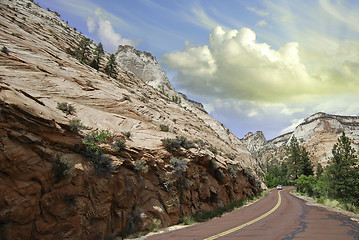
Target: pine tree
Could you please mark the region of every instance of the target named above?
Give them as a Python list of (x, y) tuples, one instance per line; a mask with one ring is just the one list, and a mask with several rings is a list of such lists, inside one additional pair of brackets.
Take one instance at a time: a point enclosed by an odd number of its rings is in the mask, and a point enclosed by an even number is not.
[(302, 174), (306, 176), (313, 175), (313, 167), (308, 155), (308, 153), (304, 147), (299, 145), (299, 144), (297, 140), (294, 135), (291, 140), (289, 148), (287, 149), (288, 157), (289, 169), (289, 173), (288, 177), (293, 181), (294, 181), (299, 178), (298, 177), (302, 175)]
[(90, 43), (90, 39), (85, 37), (83, 37), (80, 41), (77, 49), (76, 50), (76, 56), (78, 60), (82, 63), (87, 63), (88, 59), (88, 56), (90, 52), (90, 48), (89, 47)]
[(105, 68), (105, 73), (111, 77), (115, 78), (117, 75), (117, 73), (115, 69), (116, 67), (115, 55), (113, 54), (111, 54), (108, 62)]
[(312, 163), (309, 158), (308, 153), (305, 148), (306, 147), (301, 147), (300, 151), (300, 155), (299, 170), (299, 175), (303, 175), (302, 174), (306, 176), (313, 175), (313, 167)]
[(99, 67), (101, 55), (105, 54), (104, 53), (104, 51), (102, 43), (99, 43), (96, 48), (95, 51), (95, 55), (92, 61), (91, 60), (90, 66), (96, 69), (97, 70), (99, 70)]
[(300, 163), (300, 147), (296, 138), (293, 136), (291, 140), (289, 148), (287, 150), (288, 156), (289, 170), (288, 168), (289, 173), (288, 178), (289, 176), (290, 180), (295, 180), (300, 176), (298, 166), (299, 161)]
[(351, 140), (347, 137), (346, 137), (344, 131), (342, 135), (338, 140), (338, 141), (334, 146), (332, 150), (333, 156), (329, 163), (329, 166), (326, 168), (327, 172), (326, 171), (329, 187), (329, 196), (334, 198), (339, 199), (345, 202), (352, 203), (358, 205), (359, 203), (359, 172), (357, 155), (355, 154), (355, 150), (351, 146)]
[(319, 178), (321, 177), (324, 171), (324, 170), (321, 164), (319, 162), (317, 165), (316, 173), (316, 177)]

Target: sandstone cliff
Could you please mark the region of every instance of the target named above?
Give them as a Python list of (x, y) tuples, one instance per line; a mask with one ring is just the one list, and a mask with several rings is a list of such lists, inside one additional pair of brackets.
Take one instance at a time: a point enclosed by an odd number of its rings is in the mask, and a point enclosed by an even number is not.
[(252, 154), (259, 159), (264, 165), (275, 158), (281, 161), (286, 158), (285, 147), (288, 146), (291, 140), (292, 136), (295, 136), (300, 144), (304, 146), (310, 155), (310, 159), (314, 164), (315, 167), (319, 162), (325, 167), (332, 156), (332, 148), (344, 131), (347, 137), (351, 138), (353, 140), (352, 147), (358, 151), (359, 149), (359, 117), (351, 116), (344, 116), (332, 115), (324, 113), (317, 113), (305, 119), (305, 120), (295, 128), (294, 132), (282, 135), (267, 142), (263, 135), (258, 132), (256, 134), (248, 133), (242, 140)]
[[(137, 68), (131, 68), (118, 60), (117, 77), (112, 79), (102, 72), (108, 57), (107, 53), (100, 58), (100, 72), (79, 62), (74, 56), (78, 44), (83, 36), (61, 20), (56, 13), (42, 9), (31, 1), (4, 0), (0, 4), (0, 83), (0, 235), (2, 239), (103, 239), (105, 235), (119, 235), (122, 231), (135, 232), (175, 224), (182, 216), (213, 209), (258, 193), (263, 186), (256, 175), (261, 172), (257, 163), (240, 140), (227, 129), (201, 109), (201, 105), (190, 101), (182, 95), (175, 92), (152, 55), (128, 49), (136, 54), (128, 53)], [(98, 147), (107, 151), (96, 160), (100, 162), (88, 161), (84, 139), (96, 130), (108, 130), (111, 136)], [(188, 147), (167, 151), (163, 145), (161, 139), (174, 139), (181, 136), (196, 143)], [(65, 159), (73, 168), (71, 172), (55, 172), (59, 159)], [(113, 138), (127, 139), (125, 150), (116, 151), (111, 147)], [(76, 110), (68, 114), (58, 109), (58, 103), (68, 103)], [(83, 128), (76, 131), (70, 123), (80, 119)], [(152, 71), (158, 71), (160, 80), (149, 77)], [(168, 92), (181, 96), (182, 101), (172, 99)], [(136, 71), (142, 68), (148, 70), (141, 72)], [(91, 43), (90, 48), (94, 49), (95, 45)]]

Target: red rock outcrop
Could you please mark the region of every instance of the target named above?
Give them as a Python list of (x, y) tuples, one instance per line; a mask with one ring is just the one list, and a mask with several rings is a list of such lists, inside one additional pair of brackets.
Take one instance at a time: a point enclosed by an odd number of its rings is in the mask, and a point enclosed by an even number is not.
[[(30, 1), (11, 1), (5, 0), (0, 3), (0, 46), (3, 50), (0, 54), (0, 235), (1, 239), (102, 239), (107, 235), (119, 235), (122, 231), (135, 232), (176, 224), (180, 217), (216, 208), (258, 193), (262, 188), (256, 174), (261, 172), (253, 158), (239, 139), (200, 109), (190, 104), (184, 106), (171, 100), (164, 94), (145, 83), (134, 74), (119, 68), (117, 78), (111, 78), (102, 72), (108, 53), (101, 57), (100, 72), (79, 62), (73, 55), (82, 36), (65, 23), (53, 12), (42, 9)], [(124, 131), (132, 134), (127, 141), (125, 150), (117, 152), (111, 149), (111, 142), (105, 142), (100, 146), (108, 151), (103, 155), (112, 162), (110, 171), (103, 174), (97, 174), (95, 165), (84, 156), (84, 140), (87, 134), (96, 130), (108, 130), (112, 136), (124, 138)], [(190, 140), (202, 140), (188, 149), (180, 148), (173, 152), (166, 151), (160, 139), (168, 138), (172, 139), (182, 135)], [(60, 156), (72, 163), (74, 172), (59, 177), (55, 167)], [(67, 102), (77, 110), (68, 115), (57, 108), (59, 102)], [(71, 129), (70, 120), (79, 119), (85, 128), (76, 132)], [(172, 162), (175, 157), (184, 164), (179, 172)], [(160, 125), (168, 126), (169, 131), (161, 131)]]

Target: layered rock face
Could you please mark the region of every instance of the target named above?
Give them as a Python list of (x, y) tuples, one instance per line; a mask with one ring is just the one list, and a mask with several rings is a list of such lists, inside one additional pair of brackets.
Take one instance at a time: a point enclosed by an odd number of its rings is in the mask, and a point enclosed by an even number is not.
[[(0, 235), (2, 239), (102, 239), (107, 235), (118, 235), (122, 232), (135, 232), (176, 224), (180, 217), (216, 208), (258, 193), (263, 186), (256, 175), (262, 170), (241, 141), (226, 128), (203, 111), (200, 104), (194, 103), (184, 97), (182, 102), (171, 100), (166, 91), (174, 91), (166, 79), (158, 80), (144, 79), (151, 70), (142, 74), (118, 64), (116, 78), (111, 78), (102, 72), (109, 54), (100, 57), (100, 72), (82, 63), (73, 56), (82, 36), (64, 22), (53, 12), (42, 9), (30, 1), (5, 1), (0, 2), (0, 49), (0, 147)], [(104, 156), (112, 161), (110, 171), (103, 174), (97, 174), (95, 165), (85, 157), (84, 136), (96, 130), (108, 130), (113, 138), (125, 139), (124, 132), (131, 134), (123, 151), (113, 151), (110, 142), (102, 143), (101, 148), (106, 149)], [(180, 148), (170, 152), (164, 148), (161, 140), (166, 138), (173, 139), (182, 135), (189, 140), (197, 140), (195, 144), (187, 148)], [(60, 178), (56, 175), (55, 165), (59, 158), (66, 159), (73, 164), (74, 172)], [(133, 55), (134, 61), (140, 62), (145, 58), (144, 68), (158, 64), (151, 55), (138, 52), (138, 59)], [(57, 108), (60, 102), (70, 103), (75, 109), (73, 113), (67, 114)], [(70, 127), (70, 120), (81, 120), (85, 128), (76, 132)], [(154, 86), (167, 86), (168, 90), (158, 91)], [(174, 161), (182, 162), (182, 169), (178, 170)], [(96, 46), (91, 44), (91, 50)]]
[(315, 166), (320, 163), (325, 167), (332, 156), (332, 148), (344, 131), (347, 137), (351, 138), (353, 140), (352, 147), (358, 151), (359, 147), (359, 117), (351, 116), (340, 116), (321, 113), (317, 113), (307, 118), (299, 125), (295, 128), (294, 132), (288, 133), (269, 141), (266, 141), (263, 135), (257, 132), (256, 134), (249, 134), (242, 140), (246, 145), (249, 151), (261, 161), (264, 165), (275, 158), (281, 161), (286, 158), (285, 147), (288, 146), (293, 136), (295, 136), (300, 144), (304, 146), (308, 152), (310, 157)]

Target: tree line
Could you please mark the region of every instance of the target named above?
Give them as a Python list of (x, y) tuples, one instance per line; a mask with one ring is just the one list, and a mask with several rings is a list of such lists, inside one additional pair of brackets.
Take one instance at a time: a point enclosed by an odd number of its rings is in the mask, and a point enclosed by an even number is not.
[[(90, 39), (83, 36), (81, 40), (79, 42), (77, 47), (75, 51), (75, 57), (82, 63), (87, 64), (97, 70), (100, 70), (100, 63), (101, 57), (105, 54), (102, 43), (100, 42), (96, 47), (92, 53), (90, 45), (91, 41)], [(105, 73), (111, 77), (115, 78), (117, 76), (116, 67), (115, 55), (111, 54), (104, 69), (103, 70)], [(89, 58), (93, 55), (92, 59)]]
[(322, 165), (318, 163), (315, 175), (313, 171), (313, 165), (304, 146), (300, 146), (297, 140), (293, 135), (290, 144), (287, 148), (287, 159), (281, 163), (274, 159), (270, 164), (267, 164), (267, 172), (265, 176), (265, 182), (268, 187), (274, 187), (280, 184), (285, 185), (292, 185), (296, 184), (298, 191), (317, 198), (328, 198), (333, 199), (359, 207), (359, 161), (355, 150), (351, 145), (352, 140), (346, 136), (344, 132), (332, 149), (332, 156), (329, 161), (327, 166), (323, 169)]

